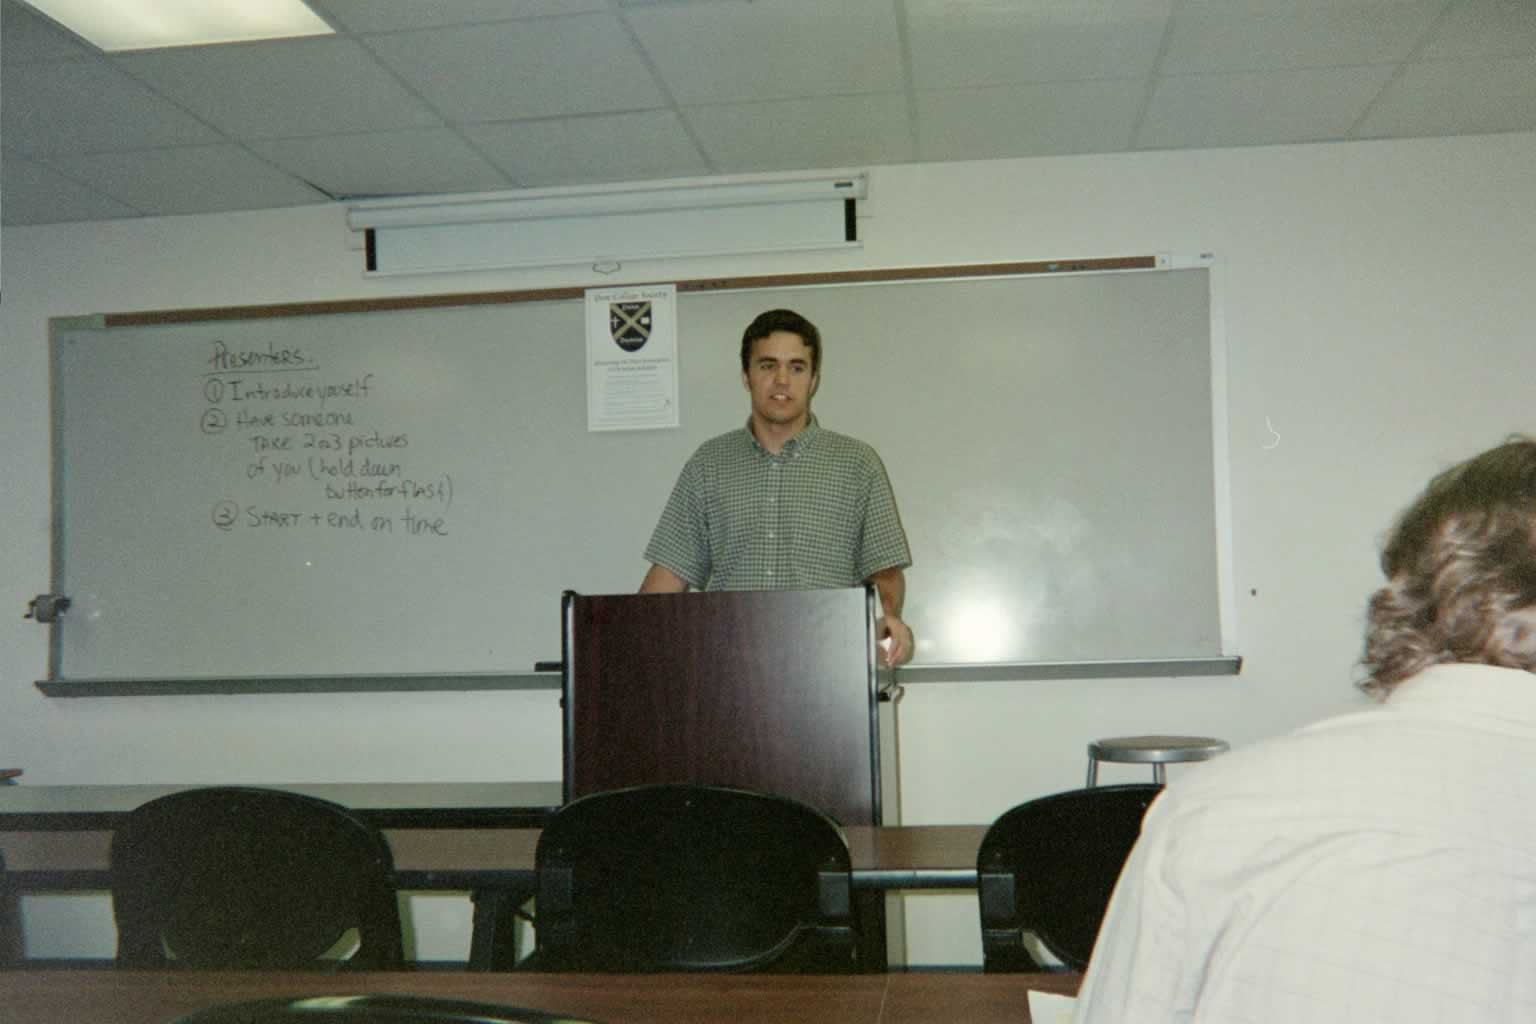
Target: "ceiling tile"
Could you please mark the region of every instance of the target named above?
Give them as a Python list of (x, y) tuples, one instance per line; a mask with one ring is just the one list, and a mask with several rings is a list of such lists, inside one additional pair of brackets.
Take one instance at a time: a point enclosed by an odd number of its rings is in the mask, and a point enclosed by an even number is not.
[(538, 117), (648, 109), (663, 106), (663, 97), (643, 60), (617, 18), (606, 14), (540, 19), (370, 37), (368, 42), (377, 54), (452, 122), (504, 121)]
[(954, 0), (907, 0), (914, 83), (918, 89), (940, 89), (1094, 78), (1125, 78), (1150, 74), (1159, 52), (1168, 21), (1171, 0), (1023, 0), (1007, 3), (958, 3)]
[(670, 111), (651, 111), (627, 114), (603, 115), (503, 124), (489, 124), (467, 127), (464, 134), (522, 187), (704, 175), (709, 170), (676, 114)]
[(292, 206), (325, 201), (324, 196), (270, 166), (236, 145), (221, 145), (67, 157), (49, 162), (58, 170), (148, 214), (182, 214)]
[(1193, 5), (1181, 8), (1173, 20), (1166, 53), (1159, 72), (1166, 74), (1276, 70), (1384, 63), (1403, 60), (1414, 50), (1446, 5), (1447, 0), (1391, 0), (1312, 3), (1276, 3), (1253, 11), (1249, 5)]
[(920, 159), (974, 159), (1119, 151), (1127, 147), (1146, 88), (1143, 79), (1115, 81), (1101, 80), (924, 92), (917, 94)]
[(257, 139), (434, 126), (441, 122), (422, 102), (407, 91), (355, 41), (336, 38), (301, 39), (136, 52), (115, 59), (119, 66), (237, 139)]
[(337, 23), (352, 32), (361, 33), (404, 30), (497, 21), (536, 16), (579, 13), (609, 10), (607, 0), (432, 0), (309, 0), (316, 10), (332, 15)]
[(1529, 0), (1460, 0), (1438, 25), (1418, 54), (1423, 59), (1520, 56), (1536, 54), (1536, 4)]
[(334, 195), (347, 197), (467, 192), (506, 188), (512, 183), (450, 129), (418, 129), (405, 131), (252, 142), (250, 148), (284, 170)]
[(1361, 137), (1444, 135), (1536, 130), (1536, 56), (1475, 61), (1446, 61), (1409, 65), (1387, 89), (1359, 125), (1355, 134)]
[(1158, 80), (1135, 142), (1139, 148), (1170, 148), (1239, 146), (1343, 138), (1393, 74), (1390, 65), (1249, 73), (1170, 76)]
[(6, 151), (40, 156), (130, 148), (184, 145), (218, 141), (217, 133), (99, 58), (43, 64), (4, 65), (0, 70), (3, 80), (4, 110), (3, 141)]
[(13, 0), (0, 0), (0, 63), (6, 64), (27, 61), (39, 61), (93, 55), (98, 52), (31, 8)]
[(439, 194), (730, 172), (1114, 151), (1135, 147), (1199, 147), (1536, 129), (1536, 0), (309, 0), (342, 36), (105, 56), (17, 0), (0, 0), (0, 146), (18, 171), (5, 185), (13, 222), (43, 223), (91, 209), (112, 217), (143, 202), (164, 210), (257, 208), (311, 201), (315, 187), (338, 195)]
[(137, 211), (40, 164), (18, 157), (6, 157), (0, 180), (0, 217), (5, 225), (42, 224), (76, 221), (112, 219), (139, 215)]
[(903, 88), (903, 60), (891, 0), (757, 0), (753, 3), (687, 4), (628, 9), (625, 15), (675, 101), (684, 106), (847, 94), (897, 92)]
[(914, 159), (914, 146), (905, 97), (899, 94), (788, 100), (689, 108), (684, 112), (712, 165), (721, 172), (832, 168), (857, 164), (906, 162)]

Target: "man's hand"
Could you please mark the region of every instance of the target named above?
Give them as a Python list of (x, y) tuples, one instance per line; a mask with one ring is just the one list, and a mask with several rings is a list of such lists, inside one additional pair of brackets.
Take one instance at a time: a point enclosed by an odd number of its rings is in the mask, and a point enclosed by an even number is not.
[(903, 570), (897, 566), (874, 573), (864, 581), (874, 586), (878, 594), (883, 615), (876, 621), (876, 639), (880, 650), (879, 658), (881, 666), (894, 668), (907, 662), (913, 655), (914, 641), (912, 631), (900, 617), (905, 597), (905, 582)]
[(903, 664), (910, 660), (914, 652), (914, 639), (911, 629), (899, 617), (887, 614), (879, 618), (876, 623), (877, 645), (879, 649), (879, 659), (882, 666), (893, 668)]

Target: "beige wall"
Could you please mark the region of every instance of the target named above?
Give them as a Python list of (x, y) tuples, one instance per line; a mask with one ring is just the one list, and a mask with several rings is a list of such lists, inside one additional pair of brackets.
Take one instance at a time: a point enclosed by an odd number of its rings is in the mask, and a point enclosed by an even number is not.
[[(27, 783), (532, 778), (558, 774), (558, 726), (551, 694), (436, 694), (45, 700), (30, 683), (46, 674), (45, 631), (20, 618), (27, 599), (49, 586), (48, 317), (94, 312), (756, 273), (1165, 252), (1184, 259), (1215, 253), (1227, 356), (1235, 636), (1246, 667), (1239, 678), (912, 685), (901, 706), (903, 802), (907, 822), (980, 822), (1031, 796), (1081, 784), (1084, 743), (1101, 734), (1164, 731), (1211, 733), (1241, 745), (1350, 705), (1364, 599), (1375, 583), (1374, 548), (1391, 517), (1432, 472), (1517, 430), (1536, 432), (1529, 391), (1536, 319), (1536, 176), (1536, 134), (878, 168), (873, 171), (861, 252), (636, 264), (609, 278), (574, 269), (365, 281), (335, 208), (5, 230), (0, 328), (0, 429), (7, 470), (0, 492), (0, 578), (9, 582), (13, 614), (0, 617), (0, 762), (25, 766)], [(961, 963), (979, 959), (973, 900), (958, 895), (909, 899), (908, 926), (913, 962)], [(51, 950), (102, 948), (100, 910), (67, 920), (37, 907), (35, 937)], [(942, 339), (934, 339), (934, 361), (911, 369), (920, 386), (942, 387)], [(879, 445), (879, 423), (847, 426)], [(918, 551), (909, 586), (922, 587), (924, 552)], [(1030, 438), (1019, 437), (1019, 459), (1028, 463)], [(1109, 780), (1141, 776), (1109, 769)]]

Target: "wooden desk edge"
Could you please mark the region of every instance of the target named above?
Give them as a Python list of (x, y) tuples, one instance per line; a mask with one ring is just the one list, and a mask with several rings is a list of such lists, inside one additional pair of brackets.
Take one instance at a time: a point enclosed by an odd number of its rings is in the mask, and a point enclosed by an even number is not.
[(1082, 979), (1076, 974), (984, 974), (977, 972), (898, 973), (883, 975), (565, 975), (482, 972), (365, 972), (338, 974), (283, 972), (71, 970), (19, 969), (0, 972), (0, 1005), (30, 1024), (76, 1024), (83, 1019), (103, 1024), (158, 1024), (208, 1006), (261, 998), (397, 992), (538, 1008), (619, 1024), (667, 1019), (689, 1024), (717, 1021), (753, 1024), (792, 1020), (833, 1024), (948, 1024), (959, 1019), (971, 1024), (1026, 1024), (1029, 990), (1074, 995)]

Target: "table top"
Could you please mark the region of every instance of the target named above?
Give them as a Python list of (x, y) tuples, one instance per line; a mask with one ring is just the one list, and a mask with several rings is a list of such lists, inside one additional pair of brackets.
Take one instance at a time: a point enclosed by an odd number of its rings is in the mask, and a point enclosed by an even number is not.
[[(560, 782), (466, 783), (285, 783), (268, 786), (317, 796), (347, 806), (383, 832), (392, 849), (399, 884), (406, 889), (460, 889), (509, 884), (526, 884), (532, 873), (539, 826), (561, 801)], [(112, 830), (128, 811), (158, 797), (193, 785), (128, 785), (86, 786), (11, 786), (0, 790), (0, 848), (10, 871), (31, 873), (20, 882), (34, 888), (104, 888)], [(977, 852), (986, 825), (927, 825), (882, 827), (852, 826), (843, 829), (849, 844), (856, 888), (945, 889), (976, 887)]]
[(279, 972), (223, 972), (18, 969), (0, 972), (0, 1020), (42, 1024), (166, 1024), (185, 1014), (214, 1005), (263, 998), (389, 992), (471, 1000), (571, 1014), (608, 1024), (701, 1024), (718, 1021), (733, 1024), (953, 1024), (1029, 1024), (1028, 990), (1074, 994), (1081, 981), (1080, 975), (936, 973), (836, 976), (766, 975), (580, 975), (438, 972), (330, 974)]
[[(383, 830), (392, 852), (400, 886), (406, 889), (464, 889), (527, 881), (533, 872), (538, 828), (411, 828)], [(843, 830), (849, 844), (855, 887), (889, 889), (975, 889), (977, 853), (986, 825), (936, 825), (932, 826), (852, 827)], [(7, 824), (0, 814), (0, 848), (9, 869), (23, 888), (97, 888), (107, 886), (111, 830), (32, 830)]]
[[(537, 825), (563, 801), (561, 781), (529, 782), (345, 783), (211, 783), (206, 785), (246, 785), (297, 792), (347, 806), (379, 828)], [(177, 791), (198, 788), (203, 784), (127, 784), (119, 785), (17, 785), (0, 792), (0, 827), (39, 829), (109, 829), (122, 815), (153, 799)]]
[[(842, 829), (849, 846), (855, 886), (888, 889), (972, 888), (976, 886), (977, 853), (987, 825), (928, 825), (924, 826), (853, 826)], [(462, 830), (386, 830), (398, 873), (454, 872), (469, 876), (478, 873), (532, 871), (539, 829), (466, 829)]]

